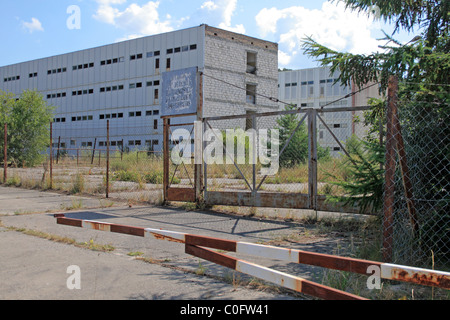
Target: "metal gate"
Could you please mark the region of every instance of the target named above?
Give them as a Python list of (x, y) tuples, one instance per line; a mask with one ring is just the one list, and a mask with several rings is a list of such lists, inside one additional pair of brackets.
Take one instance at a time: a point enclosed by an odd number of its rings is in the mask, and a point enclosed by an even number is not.
[[(317, 175), (321, 169), (320, 162), (321, 153), (327, 148), (330, 156), (336, 158), (349, 156), (345, 147), (345, 140), (357, 132), (360, 137), (364, 134), (364, 129), (356, 129), (355, 114), (368, 109), (368, 107), (353, 107), (349, 108), (299, 109), (264, 113), (249, 113), (242, 115), (203, 118), (204, 144), (203, 152), (207, 151), (206, 143), (213, 137), (222, 143), (223, 158), (215, 158), (222, 161), (211, 164), (203, 160), (203, 196), (206, 203), (212, 205), (221, 205), (299, 209), (309, 209), (323, 211), (357, 213), (359, 208), (346, 206), (341, 203), (328, 203), (326, 194), (321, 193), (319, 189), (324, 184)], [(238, 163), (234, 146), (230, 149), (225, 141), (228, 130), (242, 129), (241, 133), (251, 131), (257, 135), (243, 146), (246, 153), (244, 157), (246, 161), (253, 156), (253, 162)], [(271, 174), (263, 173), (267, 163), (262, 163), (260, 156), (269, 154), (280, 170)], [(278, 148), (272, 149), (272, 141), (264, 134), (276, 128), (280, 129)], [(338, 132), (341, 126), (332, 123), (335, 114), (340, 122), (344, 118), (348, 122), (342, 124), (342, 129), (346, 128), (349, 134), (343, 135)], [(333, 142), (328, 147), (325, 143), (326, 139)], [(267, 150), (264, 150), (264, 138), (266, 142)], [(264, 133), (263, 139), (259, 133)]]
[[(163, 117), (164, 125), (163, 150), (164, 172), (163, 182), (164, 194), (164, 200), (169, 201), (194, 202), (198, 199), (200, 192), (200, 187), (201, 180), (199, 175), (200, 171), (199, 166), (192, 162), (195, 151), (192, 143), (195, 139), (194, 132), (195, 127), (194, 122), (182, 122), (176, 120), (183, 118)], [(181, 162), (176, 160), (183, 160)]]

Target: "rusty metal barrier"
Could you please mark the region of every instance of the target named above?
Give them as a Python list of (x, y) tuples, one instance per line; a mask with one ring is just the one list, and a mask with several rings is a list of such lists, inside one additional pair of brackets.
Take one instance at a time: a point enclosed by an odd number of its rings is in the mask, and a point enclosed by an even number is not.
[(394, 280), (446, 289), (450, 289), (450, 272), (445, 272), (400, 265), (337, 256), (251, 243), (216, 238), (158, 229), (136, 227), (96, 221), (67, 218), (62, 214), (54, 214), (57, 224), (136, 236), (145, 237), (184, 244), (186, 253), (261, 279), (295, 291), (323, 299), (340, 300), (340, 299), (365, 300), (365, 298), (309, 281), (300, 277), (294, 276), (233, 257), (210, 250), (214, 249), (295, 263), (304, 264), (366, 275), (373, 273), (368, 271), (369, 267), (380, 268), (380, 278), (388, 280)]

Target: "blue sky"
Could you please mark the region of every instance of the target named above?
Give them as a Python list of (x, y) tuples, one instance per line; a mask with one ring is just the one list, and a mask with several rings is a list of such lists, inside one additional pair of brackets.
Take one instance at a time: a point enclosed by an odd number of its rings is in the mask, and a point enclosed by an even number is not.
[[(188, 0), (161, 0), (157, 1), (139, 0), (16, 0), (14, 1), (2, 1), (2, 9), (0, 13), (0, 36), (2, 40), (2, 50), (0, 50), (0, 62), (1, 66), (94, 47), (127, 39), (196, 26), (203, 23), (279, 43), (279, 67), (294, 69), (313, 67), (318, 63), (302, 55), (301, 40), (305, 35), (310, 35), (319, 42), (336, 50), (357, 53), (369, 53), (375, 51), (380, 43), (376, 40), (382, 37), (381, 29), (392, 33), (392, 27), (372, 18), (345, 10), (340, 1), (308, 0)], [(400, 41), (407, 42), (415, 35), (401, 33), (397, 37)], [(79, 9), (79, 15), (74, 11), (68, 10), (72, 5)]]

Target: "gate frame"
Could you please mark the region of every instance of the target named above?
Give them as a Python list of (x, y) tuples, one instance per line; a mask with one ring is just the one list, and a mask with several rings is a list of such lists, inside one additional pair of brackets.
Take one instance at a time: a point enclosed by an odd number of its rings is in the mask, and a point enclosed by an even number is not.
[[(297, 193), (265, 192), (258, 191), (265, 179), (265, 176), (256, 188), (255, 176), (256, 178), (255, 166), (253, 166), (253, 177), (252, 175), (253, 188), (243, 175), (236, 163), (234, 163), (240, 173), (244, 178), (250, 190), (245, 192), (219, 191), (208, 191), (207, 186), (208, 175), (207, 174), (207, 163), (203, 163), (203, 172), (204, 178), (203, 197), (206, 204), (211, 205), (226, 205), (254, 207), (281, 207), (289, 209), (306, 209), (318, 211), (323, 211), (347, 213), (360, 213), (359, 208), (355, 207), (345, 206), (337, 203), (329, 204), (326, 196), (318, 194), (317, 171), (317, 117), (321, 122), (325, 123), (318, 113), (345, 112), (364, 111), (370, 109), (370, 106), (362, 106), (358, 107), (316, 108), (299, 108), (295, 110), (289, 110), (238, 115), (206, 117), (202, 118), (203, 126), (204, 131), (208, 126), (211, 128), (209, 121), (213, 121), (230, 120), (244, 118), (252, 118), (305, 113), (305, 116), (301, 119), (280, 153), (281, 154), (289, 143), (292, 137), (306, 118), (307, 116), (308, 140), (308, 194)], [(326, 128), (341, 147), (347, 157), (349, 157), (348, 153), (329, 127), (325, 125)], [(224, 149), (226, 152), (226, 145)]]
[[(170, 134), (170, 126), (190, 125), (192, 124), (181, 124), (173, 125), (169, 124), (170, 119), (182, 117), (196, 116), (197, 121), (201, 121), (203, 112), (203, 72), (198, 70), (197, 71), (197, 108), (196, 113), (188, 114), (183, 114), (168, 116), (161, 116), (163, 123), (163, 196), (164, 202), (170, 201), (191, 202), (197, 202), (200, 200), (202, 191), (202, 175), (201, 164), (194, 163), (194, 184), (193, 188), (170, 188), (169, 174), (170, 170), (170, 152), (169, 148)], [(195, 145), (195, 157), (202, 156), (202, 145), (197, 143)]]

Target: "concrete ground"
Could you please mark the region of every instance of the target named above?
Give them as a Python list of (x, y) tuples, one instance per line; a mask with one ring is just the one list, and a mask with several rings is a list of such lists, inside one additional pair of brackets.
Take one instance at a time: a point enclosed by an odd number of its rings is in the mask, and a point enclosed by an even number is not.
[[(335, 240), (310, 236), (304, 226), (293, 222), (265, 220), (210, 212), (188, 211), (179, 208), (150, 206), (130, 207), (125, 203), (115, 202), (87, 197), (75, 197), (57, 193), (0, 187), (0, 299), (5, 300), (21, 299), (68, 300), (78, 299), (111, 300), (147, 299), (156, 300), (295, 300), (304, 297), (290, 294), (276, 287), (266, 284), (251, 288), (245, 285), (251, 279), (234, 271), (185, 254), (183, 245), (176, 243), (113, 233), (89, 230), (56, 224), (53, 213), (64, 212), (67, 217), (102, 221), (132, 226), (155, 228), (240, 241), (285, 245), (305, 250), (313, 250), (321, 252), (331, 252), (337, 245)], [(316, 269), (295, 264), (256, 259), (251, 257), (240, 258), (308, 279), (314, 279), (317, 275)], [(115, 248), (110, 252), (97, 252), (70, 244), (60, 243), (25, 234), (23, 230), (39, 231), (46, 235), (55, 235), (72, 239), (79, 243), (107, 244)], [(67, 281), (71, 275), (66, 269), (71, 266), (79, 266), (81, 289), (68, 290)], [(151, 263), (137, 259), (129, 254), (137, 253)]]

